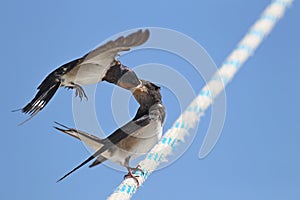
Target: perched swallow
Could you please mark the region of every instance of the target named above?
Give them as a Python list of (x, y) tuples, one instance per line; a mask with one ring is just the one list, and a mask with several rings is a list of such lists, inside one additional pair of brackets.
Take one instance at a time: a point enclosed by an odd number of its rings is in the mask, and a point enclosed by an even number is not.
[(69, 89), (75, 89), (75, 95), (80, 97), (82, 99), (83, 97), (88, 98), (81, 86), (84, 85), (94, 84), (104, 80), (117, 85), (126, 89), (130, 89), (138, 86), (140, 82), (135, 73), (127, 67), (123, 65), (115, 58), (119, 52), (131, 50), (130, 48), (138, 46), (146, 42), (149, 37), (149, 30), (143, 30), (145, 31), (140, 30), (125, 37), (122, 36), (99, 47), (93, 50), (82, 57), (74, 60), (63, 65), (52, 72), (46, 77), (38, 87), (38, 91), (34, 99), (21, 109), (22, 112), (31, 115), (28, 119), (21, 123), (20, 125), (24, 123), (30, 119), (43, 109), (60, 87), (65, 87)]
[(96, 151), (96, 152), (57, 181), (61, 181), (75, 171), (92, 160), (97, 159), (89, 166), (91, 167), (95, 166), (107, 160), (117, 163), (127, 168), (128, 172), (128, 176), (135, 178), (133, 172), (140, 169), (137, 167), (134, 168), (129, 166), (129, 161), (143, 155), (153, 147), (160, 139), (162, 135), (162, 128), (165, 117), (165, 109), (162, 103), (160, 91), (160, 88), (154, 84), (150, 82), (142, 80), (142, 85), (135, 89), (133, 93), (140, 106), (134, 118), (129, 122), (120, 128), (118, 129), (105, 139), (101, 139), (93, 135), (75, 129), (69, 128), (60, 124), (63, 128), (55, 127), (57, 129), (82, 141)]

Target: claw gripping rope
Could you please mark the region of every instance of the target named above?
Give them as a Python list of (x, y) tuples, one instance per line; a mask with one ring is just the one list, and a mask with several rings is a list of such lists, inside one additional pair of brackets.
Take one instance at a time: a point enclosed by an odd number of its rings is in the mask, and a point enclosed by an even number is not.
[[(184, 141), (184, 137), (187, 135), (189, 130), (195, 127), (206, 109), (212, 104), (213, 100), (224, 88), (231, 80), (236, 73), (245, 62), (255, 51), (265, 37), (269, 34), (276, 23), (283, 15), (287, 7), (290, 6), (293, 0), (273, 0), (271, 4), (266, 8), (258, 20), (250, 29), (243, 39), (239, 42), (236, 48), (227, 58), (218, 71), (214, 74), (212, 78), (202, 89), (199, 94), (190, 104), (187, 108), (178, 118), (173, 125), (164, 135), (158, 144), (147, 154), (146, 158), (139, 163), (139, 165), (144, 172), (144, 175), (137, 171), (138, 179), (140, 185), (144, 182), (153, 171), (158, 167), (161, 162), (165, 161), (167, 156), (171, 154), (174, 146), (176, 145), (178, 141)], [(108, 198), (108, 200), (129, 200), (133, 194), (137, 191), (138, 186), (136, 181), (132, 179), (125, 179)]]

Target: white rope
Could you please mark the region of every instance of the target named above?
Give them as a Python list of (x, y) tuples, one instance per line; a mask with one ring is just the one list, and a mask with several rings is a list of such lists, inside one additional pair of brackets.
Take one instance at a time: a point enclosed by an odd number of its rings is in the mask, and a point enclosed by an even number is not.
[[(217, 72), (216, 72), (212, 78), (202, 89), (198, 96), (192, 101), (188, 107), (178, 118), (173, 125), (164, 135), (160, 142), (147, 154), (146, 158), (139, 163), (144, 172), (144, 176), (139, 172), (135, 173), (140, 176), (138, 178), (140, 185), (144, 182), (153, 171), (158, 167), (161, 162), (165, 161), (167, 156), (171, 154), (174, 147), (179, 141), (183, 142), (185, 136), (187, 136), (189, 130), (195, 127), (206, 109), (211, 105), (213, 100), (224, 88), (232, 79), (235, 74), (250, 56), (251, 56), (262, 41), (270, 32), (276, 23), (283, 15), (287, 7), (291, 4), (293, 0), (274, 0), (264, 11), (259, 19), (250, 29), (243, 39), (238, 43), (237, 47), (228, 57)], [(133, 194), (137, 191), (137, 183), (133, 179), (129, 178), (124, 180), (108, 198), (110, 200), (125, 200), (130, 199)]]

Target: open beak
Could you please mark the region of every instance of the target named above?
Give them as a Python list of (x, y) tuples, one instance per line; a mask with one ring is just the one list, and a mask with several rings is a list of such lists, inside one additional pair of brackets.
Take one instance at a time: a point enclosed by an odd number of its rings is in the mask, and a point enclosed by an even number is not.
[(142, 85), (139, 87), (137, 87), (132, 90), (134, 91), (132, 91), (134, 96), (143, 96), (148, 93), (148, 90), (146, 86)]

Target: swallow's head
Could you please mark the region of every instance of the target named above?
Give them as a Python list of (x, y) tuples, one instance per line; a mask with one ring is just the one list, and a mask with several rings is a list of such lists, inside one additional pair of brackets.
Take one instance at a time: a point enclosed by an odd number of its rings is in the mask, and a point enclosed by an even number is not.
[(141, 80), (141, 84), (133, 90), (133, 94), (135, 98), (141, 106), (151, 106), (156, 103), (160, 103), (162, 98), (160, 91), (160, 87), (151, 82), (143, 80)]

